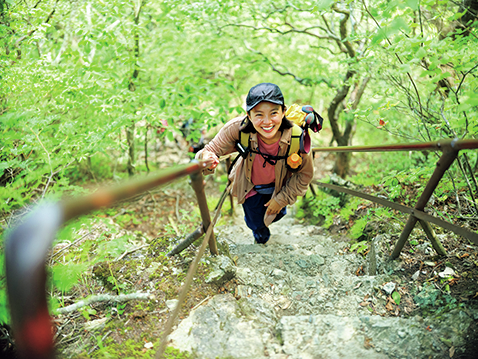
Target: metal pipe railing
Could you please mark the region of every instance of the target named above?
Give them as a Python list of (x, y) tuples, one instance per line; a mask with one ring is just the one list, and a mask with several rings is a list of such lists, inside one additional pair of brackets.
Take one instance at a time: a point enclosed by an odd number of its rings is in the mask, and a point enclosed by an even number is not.
[[(396, 259), (399, 255), (417, 222), (420, 222), (427, 236), (432, 243), (434, 248), (439, 255), (446, 255), (446, 251), (437, 238), (428, 222), (432, 222), (439, 225), (444, 228), (447, 228), (467, 238), (474, 243), (478, 245), (478, 238), (476, 234), (463, 228), (433, 217), (423, 212), (425, 207), (441, 179), (457, 157), (460, 150), (473, 149), (478, 149), (478, 140), (474, 139), (463, 140), (453, 139), (446, 139), (433, 142), (406, 144), (385, 145), (375, 146), (358, 146), (324, 147), (313, 148), (311, 152), (376, 152), (399, 151), (415, 151), (438, 150), (443, 153), (436, 165), (435, 170), (418, 200), (413, 210), (404, 206), (408, 210), (398, 209), (404, 212), (410, 213), (409, 218), (391, 255), (391, 259)], [(337, 191), (348, 193), (359, 197), (366, 198), (358, 192), (340, 188), (335, 185)], [(369, 195), (369, 200), (394, 208), (396, 207), (377, 198)], [(328, 188), (330, 185), (322, 183), (317, 184)]]
[(405, 151), (414, 151), (441, 150), (445, 147), (450, 147), (454, 150), (474, 149), (478, 148), (478, 140), (474, 139), (461, 140), (455, 139), (445, 139), (439, 141), (419, 143), (405, 144), (382, 145), (374, 146), (350, 146), (328, 147), (320, 147), (312, 148), (312, 152), (382, 152)]
[(46, 280), (46, 258), (57, 231), (65, 222), (79, 216), (128, 198), (178, 178), (197, 173), (206, 168), (209, 162), (201, 161), (163, 171), (154, 176), (150, 176), (140, 180), (132, 181), (124, 185), (110, 189), (104, 189), (88, 196), (39, 206), (17, 227), (7, 234), (5, 242), (5, 260), (7, 291), (10, 307), (12, 326), (20, 358), (31, 358), (46, 359), (55, 358), (50, 316), (48, 310), (45, 288)]
[[(458, 150), (452, 150), (450, 146), (444, 149), (443, 154), (437, 163), (435, 170), (418, 200), (415, 206), (415, 210), (423, 211), (425, 207), (441, 179), (457, 157), (458, 153)], [(391, 255), (392, 260), (398, 257), (410, 234), (419, 219), (412, 214), (411, 214), (399, 238)], [(442, 250), (439, 254), (443, 255), (447, 254), (441, 246)]]
[[(206, 198), (204, 188), (204, 181), (202, 173), (195, 173), (190, 176), (191, 180), (190, 183), (196, 194), (200, 211), (203, 227), (203, 231), (206, 232), (211, 222), (211, 220)], [(209, 246), (211, 254), (216, 255), (218, 254), (217, 246), (215, 240), (214, 233), (211, 233), (209, 240)]]

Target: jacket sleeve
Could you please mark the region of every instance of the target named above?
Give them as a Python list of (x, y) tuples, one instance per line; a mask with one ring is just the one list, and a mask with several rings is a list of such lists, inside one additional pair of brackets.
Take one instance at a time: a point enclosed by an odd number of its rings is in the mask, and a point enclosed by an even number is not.
[[(202, 159), (202, 154), (204, 150), (210, 151), (215, 154), (219, 157), (236, 151), (235, 146), (236, 142), (239, 137), (239, 128), (242, 121), (243, 117), (239, 117), (231, 120), (225, 124), (214, 138), (200, 151), (196, 154), (195, 159)], [(207, 169), (202, 172), (206, 175), (214, 173), (214, 169)]]
[(292, 204), (296, 202), (298, 196), (305, 196), (309, 183), (312, 181), (314, 173), (313, 159), (311, 153), (302, 155), (302, 159), (303, 161), (301, 169), (297, 172), (292, 174), (292, 176), (287, 180), (285, 185), (281, 188), (280, 192), (276, 195), (275, 199), (280, 206), (284, 207), (288, 205)]

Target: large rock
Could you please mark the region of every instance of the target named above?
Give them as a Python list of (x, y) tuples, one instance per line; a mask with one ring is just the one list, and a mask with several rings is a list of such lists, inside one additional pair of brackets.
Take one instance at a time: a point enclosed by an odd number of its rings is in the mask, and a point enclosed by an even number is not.
[(441, 358), (443, 353), (448, 349), (447, 345), (463, 345), (463, 334), (473, 319), (463, 312), (457, 311), (448, 315), (446, 321), (458, 328), (457, 323), (462, 322), (461, 330), (451, 332), (445, 327), (437, 328), (432, 331), (425, 329), (432, 323), (419, 317), (407, 318), (373, 316), (345, 317), (330, 315), (288, 316), (281, 319), (278, 329), (283, 342), (283, 351), (288, 354), (290, 359), (299, 358), (380, 358)]
[(174, 332), (170, 335), (171, 345), (183, 351), (193, 352), (199, 358), (210, 359), (221, 358), (243, 358), (256, 359), (265, 358), (263, 336), (269, 336), (266, 330), (261, 326), (254, 325), (253, 319), (257, 320), (261, 317), (260, 310), (267, 312), (265, 316), (256, 323), (271, 322), (271, 311), (266, 309), (254, 310), (248, 305), (248, 316), (244, 315), (236, 300), (230, 295), (217, 295), (206, 304), (191, 312), (188, 318), (182, 321)]
[(230, 258), (223, 255), (218, 256), (211, 259), (212, 265), (212, 270), (206, 279), (206, 283), (213, 283), (218, 285), (222, 285), (224, 283), (230, 280), (235, 276), (236, 272), (236, 268), (234, 264)]

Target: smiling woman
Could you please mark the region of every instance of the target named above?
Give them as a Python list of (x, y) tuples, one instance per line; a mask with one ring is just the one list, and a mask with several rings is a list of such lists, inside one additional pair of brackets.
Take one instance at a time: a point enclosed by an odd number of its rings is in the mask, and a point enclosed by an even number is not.
[(291, 170), (286, 161), (294, 125), (285, 116), (286, 108), (283, 95), (279, 87), (271, 83), (261, 83), (251, 88), (246, 99), (246, 107), (247, 115), (235, 118), (228, 122), (220, 131), (216, 137), (197, 154), (196, 158), (206, 160), (212, 160), (213, 164), (205, 172), (212, 173), (219, 162), (218, 157), (236, 151), (237, 146), (241, 145), (240, 133), (249, 135), (248, 145), (242, 156), (231, 171), (230, 178), (233, 183), (233, 193), (243, 206), (246, 224), (253, 232), (255, 242), (264, 244), (270, 239), (270, 231), (268, 227), (271, 223), (280, 220), (286, 213), (286, 206), (295, 203), (297, 196), (304, 196), (308, 186), (313, 176), (313, 165), (311, 156), (306, 153), (301, 154), (302, 162), (297, 169)]
[(284, 118), (284, 114), (282, 106), (268, 102), (261, 102), (252, 109), (249, 113), (249, 117), (261, 140), (268, 144), (276, 143), (280, 138), (281, 133), (279, 132), (279, 128), (282, 123), (282, 119)]

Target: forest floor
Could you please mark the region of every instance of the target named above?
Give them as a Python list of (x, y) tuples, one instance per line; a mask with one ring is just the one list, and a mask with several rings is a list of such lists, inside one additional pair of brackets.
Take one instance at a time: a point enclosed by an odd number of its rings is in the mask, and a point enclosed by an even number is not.
[[(165, 255), (180, 239), (182, 235), (192, 232), (199, 223), (198, 213), (191, 210), (196, 206), (195, 194), (185, 181), (150, 192), (133, 200), (119, 204), (113, 209), (96, 214), (99, 221), (97, 227), (80, 229), (76, 236), (83, 237), (81, 241), (98, 241), (109, 228), (101, 224), (108, 221), (119, 230), (134, 234), (134, 240), (130, 241), (130, 250), (115, 260), (97, 263), (86, 272), (83, 280), (67, 293), (56, 295), (65, 307), (91, 295), (148, 292), (152, 295), (149, 300), (133, 300), (123, 303), (94, 303), (78, 311), (54, 316), (55, 338), (60, 356), (66, 358), (153, 357), (159, 344), (165, 323), (174, 305), (188, 268), (197, 250), (197, 246), (193, 245), (177, 256), (171, 258)], [(459, 308), (470, 310), (478, 309), (478, 258), (476, 248), (466, 240), (448, 232), (438, 233), (439, 238), (448, 254), (445, 258), (436, 256), (423, 232), (419, 229), (413, 232), (399, 259), (401, 269), (394, 273), (401, 283), (400, 290), (401, 299), (399, 305), (388, 294), (380, 307), (365, 296), (361, 305), (374, 314), (386, 317), (438, 316)], [(218, 294), (229, 294), (237, 298), (240, 282), (236, 278), (220, 284), (205, 283), (211, 271), (212, 257), (207, 253), (201, 262), (185, 303), (176, 322), (177, 325), (193, 311)], [(396, 212), (396, 220), (388, 220), (370, 224), (373, 229), (372, 237), (386, 233), (379, 249), (385, 257), (390, 254), (407, 218)], [(345, 255), (350, 252), (351, 242), (345, 234), (354, 222), (371, 204), (366, 204), (358, 209), (350, 221), (343, 223), (338, 219), (325, 233), (338, 243), (343, 243), (342, 249)], [(465, 345), (457, 349), (449, 342), (449, 358), (473, 358), (478, 352), (478, 326), (476, 317), (468, 332)], [(206, 192), (211, 199), (212, 208), (220, 194), (219, 183), (210, 175), (207, 179)], [(332, 162), (332, 158), (322, 159), (317, 178), (323, 178)], [(227, 225), (235, 221), (241, 210), (236, 209), (236, 219), (227, 215), (227, 207), (219, 224)], [(188, 357), (186, 353), (168, 347), (168, 355), (172, 358)], [(353, 275), (360, 277), (368, 274), (366, 266), (360, 265), (353, 269)], [(424, 288), (429, 288), (428, 297), (416, 296)], [(308, 224), (305, 219), (295, 219), (295, 223)], [(452, 269), (451, 274), (443, 275), (446, 267)], [(477, 230), (476, 223), (469, 223), (470, 229)], [(364, 251), (359, 255), (366, 259), (369, 251)], [(52, 252), (62, 250), (60, 243)]]

